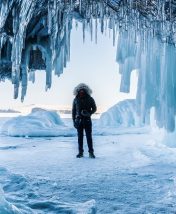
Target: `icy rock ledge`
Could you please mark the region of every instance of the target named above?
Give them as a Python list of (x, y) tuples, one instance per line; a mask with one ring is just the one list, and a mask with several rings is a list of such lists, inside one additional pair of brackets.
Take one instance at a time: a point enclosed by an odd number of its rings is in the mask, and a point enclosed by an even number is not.
[(140, 127), (144, 125), (144, 124), (141, 123), (140, 118), (137, 113), (136, 105), (136, 101), (132, 99), (129, 99), (122, 101), (113, 106), (101, 115), (98, 125), (100, 126), (107, 127), (105, 126), (118, 127)]
[(31, 113), (26, 116), (19, 116), (9, 120), (3, 125), (1, 132), (6, 135), (10, 136), (19, 137), (39, 137), (54, 136), (52, 137), (61, 136), (72, 136), (74, 132), (73, 129), (71, 129), (65, 126), (59, 115), (54, 111), (49, 111), (42, 109), (38, 108), (34, 108)]

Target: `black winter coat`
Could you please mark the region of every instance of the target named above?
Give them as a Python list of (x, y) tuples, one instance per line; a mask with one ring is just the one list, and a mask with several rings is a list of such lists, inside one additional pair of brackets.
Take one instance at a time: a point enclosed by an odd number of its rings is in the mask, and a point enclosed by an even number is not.
[(90, 95), (86, 94), (86, 96), (82, 98), (81, 99), (78, 95), (74, 98), (73, 102), (72, 111), (72, 118), (74, 122), (76, 117), (82, 117), (81, 112), (83, 111), (81, 110), (86, 110), (90, 115), (90, 116), (94, 113), (96, 112), (97, 108), (94, 100)]

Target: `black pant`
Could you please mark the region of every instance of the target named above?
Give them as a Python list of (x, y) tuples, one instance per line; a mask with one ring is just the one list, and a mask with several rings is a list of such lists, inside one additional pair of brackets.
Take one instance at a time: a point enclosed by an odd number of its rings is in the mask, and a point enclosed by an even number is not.
[(91, 118), (87, 117), (89, 118), (82, 118), (80, 123), (77, 129), (78, 135), (78, 147), (79, 153), (83, 153), (84, 152), (83, 148), (83, 144), (84, 130), (85, 130), (87, 141), (88, 148), (90, 153), (93, 153), (94, 152), (93, 148), (92, 133), (92, 123)]

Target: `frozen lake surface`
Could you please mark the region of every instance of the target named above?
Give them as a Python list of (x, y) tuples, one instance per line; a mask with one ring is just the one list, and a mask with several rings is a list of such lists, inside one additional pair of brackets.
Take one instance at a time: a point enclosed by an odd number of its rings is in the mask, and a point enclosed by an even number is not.
[[(114, 214), (166, 213), (164, 214), (176, 213), (176, 148), (171, 148), (159, 142), (159, 134), (151, 134), (149, 128), (111, 129), (101, 129), (94, 127), (94, 143), (96, 159), (88, 159), (87, 146), (85, 141), (85, 157), (81, 159), (76, 159), (77, 149), (77, 143), (76, 132), (72, 136), (48, 137), (25, 137), (27, 138), (5, 136), (1, 132), (0, 141), (0, 184), (2, 191), (0, 198), (0, 214), (25, 213), (48, 214), (67, 213), (90, 214), (94, 213), (105, 214), (107, 213)], [(72, 123), (70, 119), (64, 119), (65, 123), (71, 128)], [(7, 118), (0, 118), (1, 127)]]

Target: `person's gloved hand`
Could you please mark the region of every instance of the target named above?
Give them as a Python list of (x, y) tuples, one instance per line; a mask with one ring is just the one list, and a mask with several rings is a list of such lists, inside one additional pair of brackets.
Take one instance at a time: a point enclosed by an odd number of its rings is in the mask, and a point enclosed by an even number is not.
[(86, 110), (82, 110), (81, 113), (82, 116), (86, 117), (90, 117), (92, 115)]
[(78, 127), (76, 123), (74, 121), (73, 125), (75, 129), (76, 128), (77, 130)]
[(74, 120), (74, 124), (73, 124), (76, 129), (80, 126), (81, 120), (82, 119), (78, 117), (79, 118), (77, 118)]

